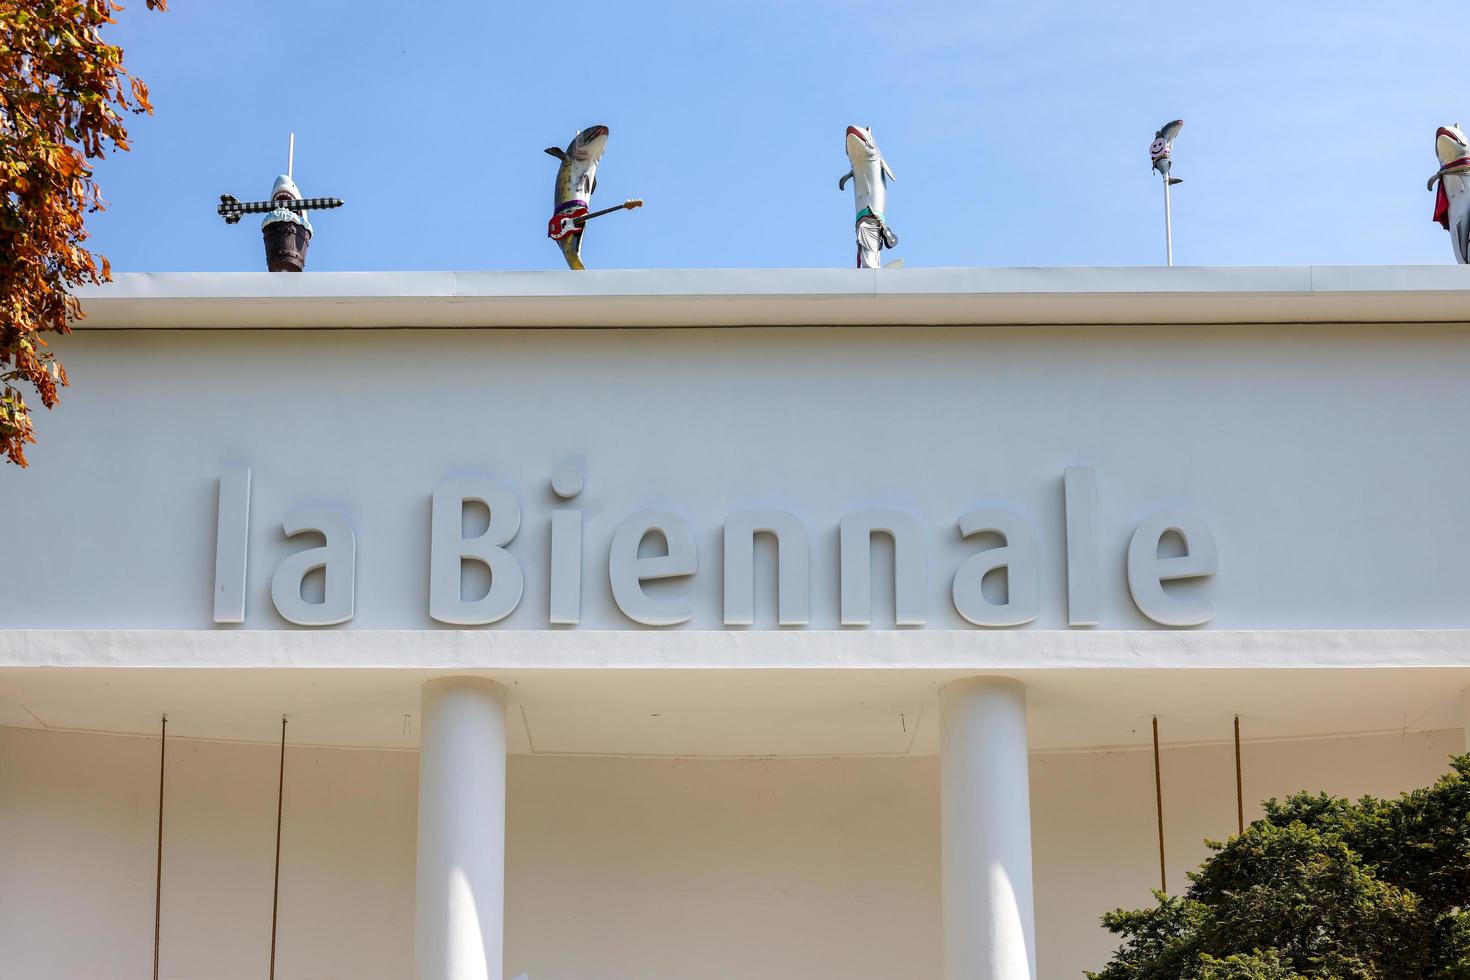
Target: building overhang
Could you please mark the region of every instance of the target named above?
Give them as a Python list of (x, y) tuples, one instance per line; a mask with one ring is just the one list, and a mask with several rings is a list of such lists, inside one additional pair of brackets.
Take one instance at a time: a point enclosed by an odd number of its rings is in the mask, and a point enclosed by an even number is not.
[(1470, 267), (1444, 266), (1384, 266), (1008, 268), (641, 270), (526, 272), (124, 273), (109, 284), (77, 290), (86, 316), (76, 326), (91, 329), (557, 328), (989, 325), (1465, 323), (1470, 320)]
[(425, 680), (450, 674), (487, 677), (507, 686), (511, 707), (510, 750), (520, 754), (652, 756), (926, 756), (938, 752), (939, 688), (967, 675), (1003, 675), (1026, 683), (1032, 751), (1137, 750), (1149, 745), (1151, 717), (1160, 718), (1162, 740), (1172, 746), (1229, 742), (1235, 716), (1249, 742), (1432, 731), (1460, 727), (1461, 691), (1470, 685), (1470, 630), (994, 631), (807, 632), (438, 630), (2, 630), (0, 634), (0, 725), (148, 736), (167, 712), (172, 733), (185, 737), (269, 742), (278, 737), (281, 713), (291, 716), (293, 744), (412, 749), (418, 745), (419, 698)]

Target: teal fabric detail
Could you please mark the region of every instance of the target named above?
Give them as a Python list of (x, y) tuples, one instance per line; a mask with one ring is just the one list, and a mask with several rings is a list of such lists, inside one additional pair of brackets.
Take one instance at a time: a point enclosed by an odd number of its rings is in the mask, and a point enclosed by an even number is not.
[(299, 213), (288, 208), (277, 208), (267, 213), (261, 224), (262, 230), (270, 224), (278, 222), (287, 222), (299, 224), (305, 227), (308, 233), (312, 233), (313, 229), (304, 212)]

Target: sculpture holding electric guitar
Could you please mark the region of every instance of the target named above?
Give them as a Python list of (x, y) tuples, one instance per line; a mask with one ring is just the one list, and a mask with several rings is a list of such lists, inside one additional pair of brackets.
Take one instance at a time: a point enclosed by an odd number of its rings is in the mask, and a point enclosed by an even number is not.
[(547, 236), (558, 244), (570, 270), (585, 269), (580, 257), (580, 246), (586, 221), (621, 210), (631, 210), (642, 206), (642, 199), (630, 199), (619, 205), (593, 212), (589, 211), (590, 200), (597, 187), (596, 171), (605, 148), (609, 131), (606, 126), (596, 125), (576, 134), (566, 148), (548, 147), (544, 152), (562, 161), (557, 173), (554, 195), (554, 213), (548, 224)]

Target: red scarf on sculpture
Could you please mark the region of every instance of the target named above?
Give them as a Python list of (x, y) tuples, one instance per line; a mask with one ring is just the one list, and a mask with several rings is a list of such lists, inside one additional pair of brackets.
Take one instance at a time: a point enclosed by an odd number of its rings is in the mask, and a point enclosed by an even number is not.
[(1447, 230), (1449, 229), (1448, 205), (1448, 197), (1442, 178), (1448, 173), (1463, 173), (1470, 172), (1470, 157), (1462, 157), (1442, 167), (1429, 181), (1429, 186), (1433, 187), (1438, 183), (1435, 205), (1432, 220), (1440, 224)]

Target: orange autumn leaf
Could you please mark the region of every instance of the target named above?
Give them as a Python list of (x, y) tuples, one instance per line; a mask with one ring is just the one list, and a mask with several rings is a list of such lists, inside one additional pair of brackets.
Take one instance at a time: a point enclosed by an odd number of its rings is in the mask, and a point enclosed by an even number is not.
[[(44, 341), (43, 333), (66, 333), (81, 311), (69, 291), (73, 286), (110, 280), (108, 260), (85, 249), (84, 214), (106, 207), (87, 161), (103, 156), (108, 147), (127, 150), (126, 113), (152, 112), (147, 87), (124, 68), (122, 48), (106, 42), (99, 32), (123, 6), (111, 0), (0, 0), (0, 456), (25, 467), (25, 444), (35, 442), (31, 412), (21, 386), (30, 386), (47, 409), (56, 406), (59, 388), (68, 385), (66, 372)], [(167, 10), (166, 0), (145, 0), (148, 9)]]

